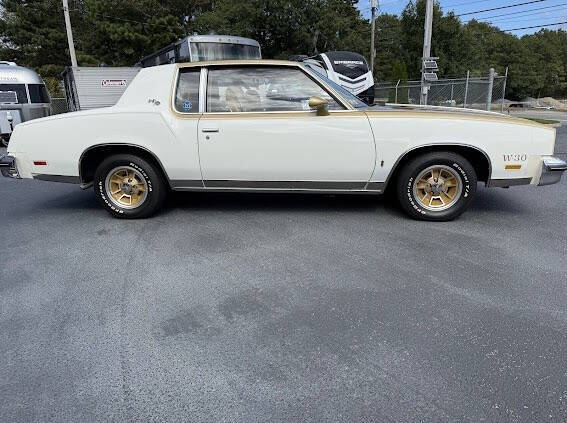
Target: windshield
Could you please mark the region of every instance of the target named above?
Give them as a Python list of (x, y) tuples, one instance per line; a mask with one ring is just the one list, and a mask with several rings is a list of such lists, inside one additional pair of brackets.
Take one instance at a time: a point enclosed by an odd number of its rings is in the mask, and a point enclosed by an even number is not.
[(357, 109), (368, 108), (369, 106), (357, 97), (344, 88), (327, 77), (314, 69), (310, 68), (315, 73), (336, 91), (340, 94), (343, 99), (347, 101), (350, 105)]
[(353, 52), (341, 51), (334, 51), (325, 53), (331, 63), (334, 71), (351, 79), (354, 79), (362, 76), (369, 72), (369, 68), (364, 57), (361, 55)]
[(250, 45), (225, 43), (203, 42), (190, 42), (192, 61), (232, 60), (235, 59), (260, 59), (261, 56), (259, 47)]

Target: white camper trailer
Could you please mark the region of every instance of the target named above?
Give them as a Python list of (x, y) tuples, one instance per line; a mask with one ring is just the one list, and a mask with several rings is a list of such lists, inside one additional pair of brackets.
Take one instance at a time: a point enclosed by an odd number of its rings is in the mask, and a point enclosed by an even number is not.
[(17, 65), (13, 62), (0, 61), (0, 138), (3, 145), (7, 146), (14, 127), (19, 123), (38, 118), (51, 115), (50, 100), (48, 92), (43, 81), (38, 74), (31, 70)]

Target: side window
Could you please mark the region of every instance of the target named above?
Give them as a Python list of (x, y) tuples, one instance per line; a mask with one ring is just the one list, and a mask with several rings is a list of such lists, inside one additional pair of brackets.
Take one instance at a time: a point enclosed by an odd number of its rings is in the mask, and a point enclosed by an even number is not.
[(28, 84), (28, 89), (31, 103), (49, 103), (49, 96), (47, 91), (45, 85), (41, 84)]
[(331, 97), (323, 88), (297, 68), (285, 67), (249, 67), (233, 68), (223, 67), (209, 70), (208, 76), (207, 99), (207, 112), (268, 112), (291, 111), (309, 111), (309, 97), (320, 97), (329, 101), (329, 110), (340, 110), (345, 109)]
[(0, 97), (2, 98), (1, 102), (11, 104), (24, 104), (28, 103), (28, 99), (26, 91), (24, 84), (0, 84)]
[(182, 113), (199, 113), (199, 102), (200, 68), (194, 69), (193, 67), (188, 69), (180, 69), (178, 81), (175, 94), (175, 109)]
[(177, 54), (176, 60), (179, 62), (190, 62), (190, 57), (188, 41), (184, 41), (176, 46), (176, 50)]

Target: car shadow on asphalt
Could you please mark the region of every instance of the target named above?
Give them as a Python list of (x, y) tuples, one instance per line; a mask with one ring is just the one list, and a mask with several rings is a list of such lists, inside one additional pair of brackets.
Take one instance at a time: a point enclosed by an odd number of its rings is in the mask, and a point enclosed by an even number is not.
[[(379, 213), (397, 217), (404, 216), (403, 212), (399, 209), (396, 199), (388, 194), (383, 195), (313, 194), (244, 193), (213, 193), (191, 192), (171, 192), (162, 212), (183, 211), (237, 211), (244, 210), (249, 211), (324, 212)], [(18, 207), (19, 216), (35, 213), (38, 209), (46, 212), (58, 210), (91, 212), (102, 208), (92, 191), (71, 190), (64, 193), (53, 194), (48, 191), (41, 192), (35, 202), (35, 207)], [(531, 212), (531, 208), (522, 203), (519, 198), (508, 195), (513, 190), (486, 189), (479, 185), (476, 197), (470, 211), (492, 212), (519, 215)]]
[[(241, 193), (201, 193), (175, 192), (169, 196), (166, 207), (166, 211), (181, 210), (188, 210), (231, 211), (240, 210), (310, 212), (341, 212), (364, 213), (383, 213), (393, 216), (405, 216), (398, 205), (397, 199), (389, 193), (382, 195), (314, 194)], [(519, 215), (530, 212), (530, 208), (526, 206), (517, 199), (501, 193), (509, 190), (495, 189), (486, 189), (479, 184), (476, 197), (470, 209), (472, 211), (496, 212)]]
[(470, 211), (495, 212), (518, 215), (530, 212), (530, 208), (525, 206), (518, 198), (511, 198), (511, 190), (523, 189), (521, 187), (517, 187), (508, 189), (498, 188), (485, 188), (483, 185), (479, 184), (475, 198), (469, 210)]
[(365, 213), (383, 210), (388, 212), (397, 213), (395, 201), (388, 202), (384, 196), (374, 195), (357, 195), (339, 194), (335, 195), (325, 194), (294, 194), (260, 193), (190, 193), (174, 192), (169, 196), (166, 208), (170, 210), (180, 209), (185, 210), (252, 210), (291, 211), (313, 211), (317, 212), (326, 211), (357, 212)]
[(102, 208), (91, 191), (73, 190), (62, 194), (53, 194), (49, 192), (42, 192), (38, 195), (41, 196), (31, 204), (27, 206), (23, 204), (17, 208), (18, 216), (24, 216), (36, 214), (38, 210), (44, 213), (49, 213), (55, 211), (79, 211), (90, 212), (96, 210), (102, 210)]

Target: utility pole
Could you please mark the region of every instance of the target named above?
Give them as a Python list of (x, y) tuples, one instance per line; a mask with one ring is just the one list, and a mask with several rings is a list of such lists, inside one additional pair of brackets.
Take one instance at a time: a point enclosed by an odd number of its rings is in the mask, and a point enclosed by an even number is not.
[(490, 68), (489, 73), (489, 77), (487, 97), (486, 106), (486, 110), (490, 111), (491, 110), (492, 100), (492, 94), (494, 85), (494, 81), (496, 73), (494, 68)]
[(508, 73), (508, 67), (506, 67), (504, 81), (503, 80), (502, 96), (501, 113), (504, 113), (504, 109), (505, 95), (507, 81)]
[(371, 0), (371, 66), (370, 66), (372, 74), (374, 74), (375, 51), (375, 18), (376, 12), (378, 5), (378, 0)]
[(424, 30), (423, 56), (422, 59), (422, 87), (421, 104), (426, 105), (427, 103), (427, 96), (429, 88), (429, 84), (426, 83), (424, 74), (425, 72), (425, 66), (423, 66), (423, 62), (431, 57), (431, 46), (432, 32), (433, 10), (433, 0), (426, 0), (426, 10)]
[(465, 89), (464, 100), (463, 108), (466, 108), (467, 104), (467, 100), (469, 85), (470, 74), (470, 70), (468, 70), (467, 73)]
[(67, 34), (69, 49), (70, 54), (71, 58), (71, 63), (73, 67), (78, 67), (77, 63), (72, 32), (71, 23), (69, 13), (68, 0), (63, 0), (63, 6), (65, 22)]

